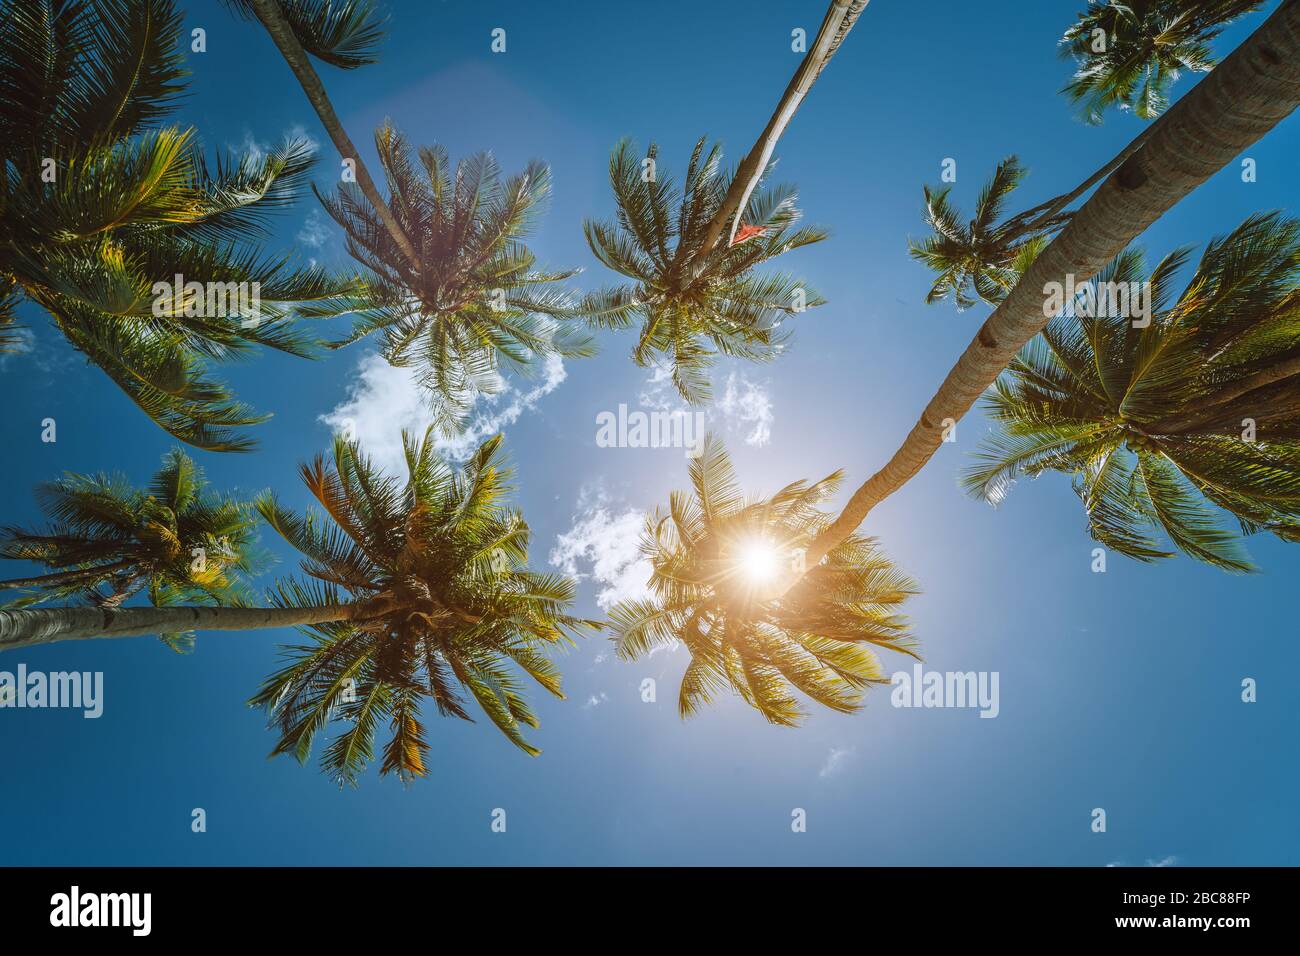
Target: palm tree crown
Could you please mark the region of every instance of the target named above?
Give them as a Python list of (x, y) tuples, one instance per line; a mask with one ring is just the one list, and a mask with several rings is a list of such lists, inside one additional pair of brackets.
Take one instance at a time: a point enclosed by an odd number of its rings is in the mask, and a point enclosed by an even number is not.
[(300, 516), (286, 510), (267, 494), (258, 505), (270, 525), (304, 555), (301, 566), (310, 580), (282, 582), (274, 597), (283, 607), (343, 604), (343, 597), (372, 608), (359, 621), (313, 625), (310, 644), (289, 648), (287, 666), (268, 678), (251, 703), (266, 707), (282, 736), (273, 753), (291, 753), (305, 761), (314, 737), (334, 716), (351, 722), (322, 755), (322, 767), (341, 781), (354, 781), (371, 756), (378, 722), (388, 721), (392, 735), (384, 750), (381, 771), (408, 779), (426, 774), (424, 727), (420, 720), (421, 697), (431, 697), (440, 715), (471, 719), (459, 689), (467, 690), (492, 722), (516, 745), (532, 755), (540, 752), (524, 740), (521, 727), (539, 725), (510, 666), (514, 664), (552, 694), (562, 698), (559, 672), (545, 654), (591, 623), (567, 615), (575, 585), (567, 578), (526, 569), (529, 530), (520, 513), (504, 503), (509, 473), (503, 466), (500, 435), (485, 442), (460, 472), (453, 472), (435, 455), (431, 431), (419, 442), (404, 434), (407, 477), (404, 484), (376, 469), (355, 444), (336, 439), (330, 463), (320, 457), (302, 468), (303, 480), (326, 513)]
[(756, 192), (742, 211), (735, 240), (702, 251), (710, 221), (725, 198), (729, 179), (720, 172), (721, 153), (716, 144), (705, 154), (703, 137), (695, 145), (682, 190), (656, 169), (657, 148), (652, 144), (644, 161), (634, 155), (629, 141), (620, 142), (610, 161), (610, 177), (617, 205), (616, 222), (585, 221), (583, 229), (592, 252), (608, 267), (633, 280), (634, 284), (599, 290), (586, 298), (580, 310), (601, 327), (627, 328), (639, 317), (643, 326), (632, 356), (638, 366), (650, 366), (661, 356), (670, 362), (673, 381), (683, 398), (692, 403), (708, 402), (710, 390), (707, 371), (716, 353), (766, 361), (779, 354), (788, 335), (778, 328), (783, 318), (825, 302), (812, 288), (788, 275), (755, 276), (753, 268), (789, 250), (825, 239), (828, 233), (815, 227), (793, 228), (799, 219), (794, 186), (779, 185)]
[(794, 482), (767, 499), (744, 499), (724, 447), (711, 438), (689, 468), (692, 492), (673, 492), (666, 512), (657, 511), (648, 518), (642, 546), (653, 567), (650, 599), (619, 603), (610, 614), (618, 656), (629, 660), (681, 640), (691, 655), (679, 690), (679, 714), (690, 717), (728, 686), (772, 724), (795, 725), (804, 715), (795, 692), (842, 713), (859, 708), (867, 685), (889, 683), (871, 645), (914, 655), (904, 619), (892, 610), (915, 592), (915, 586), (877, 551), (872, 540), (852, 534), (803, 576), (799, 584), (775, 601), (763, 598), (762, 587), (786, 568), (831, 519), (816, 506), (832, 495), (841, 478), (838, 472), (812, 484)]
[(950, 186), (933, 191), (929, 186), (923, 187), (927, 212), (925, 221), (935, 233), (920, 243), (909, 242), (910, 255), (938, 274), (925, 300), (930, 305), (952, 296), (959, 310), (965, 310), (976, 303), (976, 297), (995, 307), (1002, 301), (1046, 242), (1046, 237), (1068, 223), (1069, 213), (1052, 215), (1040, 223), (1034, 219), (1044, 208), (1040, 206), (999, 222), (1007, 199), (1028, 173), (1014, 155), (1003, 160), (978, 196), (974, 216), (968, 223), (962, 223), (960, 213), (949, 203)]
[(384, 335), (383, 355), (391, 364), (416, 368), (444, 431), (455, 430), (476, 393), (499, 390), (501, 366), (528, 373), (539, 356), (589, 356), (595, 349), (585, 329), (573, 323), (570, 294), (556, 284), (577, 273), (536, 271), (536, 258), (524, 243), (550, 190), (549, 168), (539, 162), (530, 163), (522, 173), (503, 180), (494, 158), (480, 153), (451, 167), (446, 150), (437, 145), (413, 151), (400, 132), (387, 125), (376, 131), (376, 146), (391, 195), (389, 205), (402, 230), (418, 250), (417, 262), (404, 255), (355, 184), (344, 184), (333, 195), (320, 197), (329, 214), (346, 230), (349, 253), (370, 270), (359, 299), (348, 302), (345, 308), (362, 312), (360, 320), (342, 346), (378, 331)]
[[(232, 429), (262, 420), (206, 372), (210, 361), (228, 359), (259, 345), (305, 355), (311, 343), (288, 327), (285, 304), (335, 295), (344, 287), (318, 269), (292, 269), (286, 260), (268, 257), (246, 242), (262, 235), (264, 214), (293, 200), (311, 162), (306, 144), (293, 141), (264, 158), (222, 157), (211, 167), (197, 148), (191, 131), (152, 126), (174, 107), (184, 75), (179, 44), (182, 19), (171, 0), (95, 0), (85, 4), (53, 0), (48, 4), (0, 4), (0, 141), (6, 145), (0, 187), (0, 326), (10, 323), (21, 300), (46, 310), (61, 333), (163, 428), (188, 444), (215, 450), (246, 450), (252, 443)], [(171, 286), (179, 275), (182, 283), (221, 284), (220, 309), (191, 292), (161, 298), (156, 284)], [(261, 299), (255, 315), (225, 290), (241, 285)]]
[(1215, 66), (1210, 43), (1230, 22), (1263, 6), (1261, 0), (1090, 0), (1088, 9), (1082, 13), (1061, 39), (1062, 55), (1074, 58), (1079, 66), (1072, 80), (1063, 90), (1079, 107), (1087, 122), (1099, 124), (1109, 108), (1131, 109), (1141, 120), (1153, 119), (1168, 106), (1170, 89), (1183, 70), (1206, 72)]
[[(1126, 250), (1016, 358), (985, 402), (998, 428), (963, 481), (971, 493), (997, 504), (1018, 474), (1034, 476), (1050, 470), (1070, 474), (1085, 508), (1091, 537), (1116, 551), (1147, 562), (1172, 555), (1155, 537), (1162, 533), (1182, 552), (1230, 571), (1253, 570), (1237, 535), (1219, 525), (1215, 506), (1234, 515), (1243, 534), (1268, 531), (1286, 540), (1300, 540), (1300, 409), (1300, 221), (1274, 213), (1252, 216), (1229, 235), (1211, 241), (1186, 287), (1173, 299), (1174, 276), (1191, 254), (1187, 247), (1171, 253), (1146, 277), (1141, 252)], [(1140, 328), (1128, 314), (1100, 316), (1098, 283), (1137, 283), (1150, 282), (1150, 324)]]
[[(241, 604), (247, 596), (246, 580), (262, 564), (253, 542), (258, 518), (251, 504), (208, 491), (201, 471), (179, 448), (169, 453), (145, 490), (134, 488), (121, 475), (68, 475), (38, 489), (38, 500), (50, 523), (41, 531), (9, 526), (0, 530), (0, 558), (37, 562), (50, 570), (47, 574), (0, 582), (0, 588), (26, 590), (30, 593), (8, 605), (21, 608), (57, 598), (112, 609), (139, 592), (156, 608), (195, 603), (215, 605)], [(190, 638), (176, 634), (162, 636), (175, 649), (184, 649)]]

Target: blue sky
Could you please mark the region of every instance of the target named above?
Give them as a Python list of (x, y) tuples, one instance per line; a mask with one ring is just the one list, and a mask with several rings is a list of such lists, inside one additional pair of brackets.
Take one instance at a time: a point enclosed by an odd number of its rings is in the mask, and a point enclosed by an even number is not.
[[(997, 512), (961, 495), (955, 475), (987, 426), (973, 414), (916, 479), (872, 514), (865, 528), (924, 589), (908, 606), (929, 669), (1000, 673), (1000, 716), (984, 720), (974, 710), (893, 708), (886, 688), (853, 717), (818, 712), (798, 730), (771, 727), (734, 700), (683, 724), (674, 709), (685, 650), (621, 664), (597, 636), (564, 657), (567, 701), (537, 695), (540, 758), (527, 758), (488, 726), (430, 717), (430, 776), (407, 788), (368, 772), (359, 789), (340, 791), (313, 767), (266, 757), (275, 739), (246, 701), (291, 632), (202, 636), (193, 656), (176, 656), (151, 639), (65, 643), (1, 659), (0, 669), (104, 671), (104, 716), (88, 721), (75, 711), (0, 709), (0, 864), (1073, 864), (1300, 864), (1296, 813), (1294, 589), (1300, 550), (1260, 537), (1249, 545), (1263, 573), (1236, 578), (1182, 558), (1152, 567), (1111, 556), (1106, 574), (1094, 574), (1081, 511), (1064, 477), (1021, 483)], [(781, 142), (779, 178), (797, 182), (807, 220), (830, 227), (833, 238), (783, 261), (830, 300), (796, 319), (792, 349), (772, 366), (719, 365), (711, 426), (726, 439), (745, 487), (759, 493), (843, 467), (848, 491), (888, 458), (986, 313), (923, 304), (928, 274), (906, 256), (906, 238), (922, 236), (921, 184), (937, 182), (944, 157), (958, 160), (957, 202), (967, 209), (998, 159), (1015, 152), (1032, 171), (1018, 198), (1028, 207), (1079, 182), (1137, 132), (1129, 115), (1087, 128), (1057, 92), (1070, 73), (1054, 45), (1083, 0), (1024, 2), (990, 20), (988, 3), (874, 1), (864, 14)], [(555, 196), (532, 245), (546, 265), (583, 267), (579, 289), (614, 281), (585, 248), (580, 222), (613, 212), (605, 165), (619, 137), (660, 143), (660, 168), (679, 173), (700, 134), (722, 140), (733, 162), (749, 147), (797, 63), (789, 33), (820, 24), (823, 2), (565, 4), (561, 15), (524, 2), (467, 3), (389, 0), (393, 22), (380, 64), (355, 72), (321, 71), (341, 118), (359, 145), (388, 116), (417, 143), (443, 142), (455, 158), (487, 148), (508, 172), (537, 156), (552, 165)], [(533, 565), (566, 564), (582, 576), (579, 612), (599, 617), (598, 597), (634, 586), (636, 518), (687, 481), (681, 450), (597, 448), (596, 415), (624, 404), (644, 407), (664, 392), (629, 360), (630, 336), (604, 332), (598, 358), (569, 362), (478, 410), (485, 429), (503, 423), (533, 541)], [(142, 483), (172, 442), (30, 311), (31, 352), (2, 360), (0, 394), (5, 413), (4, 524), (36, 521), (30, 489), (64, 471), (120, 470)], [(356, 417), (361, 440), (379, 449), (420, 412), (402, 380), (374, 361), (364, 343), (315, 363), (268, 354), (225, 372), (244, 400), (275, 414), (253, 455), (195, 453), (215, 487), (251, 492), (272, 486), (291, 504), (306, 504), (295, 466), (327, 445), (330, 415)], [(191, 94), (180, 115), (210, 147), (265, 148), (296, 128), (320, 143), (319, 182), (332, 181), (338, 160), (299, 87), (263, 32), (212, 2), (189, 1), (185, 27), (207, 30), (208, 53), (190, 55)], [(1251, 150), (1260, 174), (1249, 184), (1230, 166), (1159, 221), (1139, 240), (1155, 255), (1226, 232), (1255, 210), (1293, 209), (1300, 126), (1293, 118)], [(330, 265), (347, 265), (339, 233), (308, 197), (278, 218), (274, 245)], [(1261, 21), (1258, 14), (1220, 39), (1226, 51)], [(266, 532), (262, 539), (289, 573), (293, 556)], [(1258, 680), (1258, 703), (1240, 702), (1244, 677)], [(658, 680), (658, 703), (642, 703), (639, 683)], [(490, 31), (507, 30), (507, 52), (490, 53)], [(58, 421), (57, 443), (39, 441), (45, 417)], [(507, 810), (507, 833), (490, 831), (493, 808)], [(207, 811), (207, 833), (190, 832), (194, 807)], [(1106, 808), (1107, 833), (1090, 831), (1094, 807)], [(807, 810), (807, 833), (791, 832), (792, 809)]]

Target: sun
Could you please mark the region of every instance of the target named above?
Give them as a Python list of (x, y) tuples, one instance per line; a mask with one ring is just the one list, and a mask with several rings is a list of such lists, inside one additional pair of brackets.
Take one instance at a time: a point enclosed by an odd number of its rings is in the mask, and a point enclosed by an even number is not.
[(780, 569), (781, 561), (780, 552), (773, 542), (765, 538), (755, 538), (741, 544), (738, 555), (740, 569), (745, 578), (752, 584), (757, 585), (768, 583), (776, 577)]

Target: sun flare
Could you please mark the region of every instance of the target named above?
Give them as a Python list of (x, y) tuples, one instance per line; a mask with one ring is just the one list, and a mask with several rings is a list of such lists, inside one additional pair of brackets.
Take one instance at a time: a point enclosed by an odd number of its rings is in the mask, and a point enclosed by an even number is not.
[(767, 539), (760, 538), (745, 542), (739, 552), (740, 568), (745, 578), (752, 584), (763, 584), (772, 580), (777, 574), (780, 568), (780, 554), (774, 543)]

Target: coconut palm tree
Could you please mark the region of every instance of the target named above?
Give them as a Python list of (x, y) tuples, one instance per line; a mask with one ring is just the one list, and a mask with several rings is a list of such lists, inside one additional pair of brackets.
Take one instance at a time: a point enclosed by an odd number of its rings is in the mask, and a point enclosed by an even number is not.
[[(705, 251), (706, 228), (725, 197), (726, 185), (719, 170), (720, 150), (715, 144), (705, 155), (703, 137), (695, 146), (681, 191), (656, 168), (654, 176), (642, 175), (648, 169), (625, 139), (610, 158), (610, 178), (618, 206), (616, 223), (586, 220), (583, 231), (593, 252), (606, 266), (633, 280), (635, 284), (597, 290), (586, 297), (577, 309), (599, 327), (627, 328), (639, 317), (643, 327), (631, 357), (642, 368), (667, 359), (677, 391), (690, 403), (708, 402), (711, 392), (707, 372), (716, 353), (766, 361), (778, 355), (789, 333), (779, 327), (784, 318), (825, 302), (815, 291), (787, 274), (756, 276), (755, 267), (792, 249), (823, 240), (827, 232), (813, 227), (794, 228), (800, 217), (793, 185), (776, 185), (753, 195), (743, 213), (747, 231), (730, 244)], [(702, 256), (707, 266), (692, 280), (691, 268)], [(653, 143), (645, 158), (652, 161), (658, 157)]]
[[(246, 579), (260, 567), (261, 559), (253, 544), (257, 516), (252, 504), (209, 491), (200, 468), (178, 448), (169, 453), (146, 489), (133, 488), (122, 475), (67, 475), (38, 489), (38, 501), (50, 524), (39, 531), (10, 526), (0, 529), (0, 558), (38, 563), (49, 569), (47, 573), (0, 581), (0, 589), (29, 592), (6, 606), (27, 607), (57, 598), (102, 609), (115, 609), (140, 592), (156, 608), (191, 603), (226, 605), (247, 600)], [(161, 635), (174, 649), (183, 650), (193, 641), (189, 634), (174, 632)]]
[(361, 313), (352, 334), (336, 346), (345, 345), (378, 332), (384, 336), (383, 356), (394, 366), (412, 366), (428, 392), (435, 419), (445, 432), (456, 431), (476, 395), (500, 390), (502, 366), (528, 374), (546, 356), (582, 357), (593, 354), (595, 346), (586, 329), (575, 323), (570, 294), (557, 284), (577, 273), (537, 271), (535, 256), (524, 242), (550, 192), (549, 168), (533, 161), (519, 174), (503, 180), (498, 165), (489, 154), (476, 154), (452, 167), (446, 150), (438, 145), (413, 150), (402, 134), (387, 124), (376, 131), (376, 146), (400, 229), (420, 247), (416, 260), (405, 257), (355, 184), (344, 184), (330, 196), (317, 193), (329, 214), (346, 230), (349, 253), (370, 271), (357, 293), (338, 304), (305, 314)]
[(739, 490), (730, 460), (722, 444), (710, 438), (689, 469), (692, 491), (673, 491), (666, 511), (657, 511), (647, 519), (642, 548), (653, 566), (649, 599), (621, 602), (609, 612), (618, 656), (630, 660), (682, 641), (691, 655), (679, 689), (678, 710), (685, 719), (729, 687), (771, 723), (794, 726), (804, 715), (796, 693), (839, 712), (857, 710), (869, 685), (889, 682), (872, 647), (914, 655), (904, 619), (894, 611), (916, 588), (878, 551), (871, 540), (852, 535), (842, 541), (793, 588), (775, 601), (762, 598), (762, 589), (799, 555), (831, 519), (818, 506), (833, 494), (842, 477), (838, 472), (814, 483), (794, 482), (768, 498), (745, 499)]
[(1216, 64), (1210, 44), (1231, 22), (1264, 6), (1262, 0), (1093, 0), (1060, 40), (1062, 56), (1075, 59), (1078, 67), (1072, 81), (1062, 90), (1079, 108), (1087, 123), (1100, 124), (1106, 111), (1115, 107), (1132, 110), (1140, 119), (1154, 119), (1168, 106), (1170, 89), (1183, 71), (1207, 72)]
[[(345, 624), (323, 624), (314, 629), (311, 644), (290, 649), (288, 665), (268, 679), (251, 702), (268, 708), (282, 736), (274, 752), (306, 757), (313, 738), (335, 708), (353, 724), (323, 755), (324, 768), (343, 779), (352, 779), (368, 758), (377, 721), (389, 719), (393, 732), (381, 769), (406, 778), (423, 775), (423, 730), (418, 718), (419, 698), (430, 696), (441, 714), (470, 719), (458, 687), (468, 691), (488, 718), (517, 746), (533, 755), (539, 752), (524, 740), (520, 728), (538, 723), (511, 668), (512, 664), (554, 695), (562, 697), (559, 672), (545, 654), (591, 624), (565, 612), (575, 593), (572, 580), (526, 569), (529, 530), (520, 513), (504, 503), (510, 473), (503, 463), (500, 435), (486, 441), (458, 474), (436, 458), (430, 431), (421, 443), (403, 435), (408, 477), (404, 485), (376, 470), (355, 445), (337, 439), (330, 467), (320, 457), (302, 469), (304, 481), (328, 517), (295, 515), (265, 495), (258, 505), (268, 523), (301, 553), (308, 583), (283, 582), (276, 599), (284, 607), (338, 605), (345, 594), (352, 603), (386, 605), (392, 610)], [(355, 687), (355, 699), (341, 703), (338, 690), (345, 683)]]
[[(1141, 252), (1130, 248), (1111, 263), (1018, 355), (985, 401), (997, 427), (963, 480), (970, 493), (997, 504), (1017, 476), (1056, 471), (1071, 475), (1087, 514), (1090, 535), (1105, 546), (1145, 562), (1171, 556), (1153, 536), (1162, 534), (1184, 553), (1230, 571), (1254, 570), (1237, 536), (1221, 526), (1214, 513), (1221, 508), (1236, 517), (1243, 533), (1266, 531), (1300, 542), (1300, 221), (1274, 213), (1251, 216), (1229, 235), (1212, 240), (1180, 296), (1173, 298), (1174, 277), (1191, 253), (1186, 247), (1168, 255), (1147, 277)], [(1149, 281), (1151, 313), (1134, 320), (1132, 308), (1114, 308), (1113, 282), (1129, 290)]]
[(909, 242), (910, 255), (939, 274), (925, 300), (929, 305), (953, 296), (959, 311), (976, 304), (975, 296), (994, 307), (1003, 299), (1046, 242), (1046, 237), (1068, 222), (1068, 214), (1056, 214), (1041, 225), (1029, 226), (1042, 210), (1042, 206), (1002, 220), (1005, 202), (1028, 172), (1013, 155), (1000, 162), (978, 197), (973, 218), (963, 224), (960, 213), (949, 203), (950, 186), (932, 191), (928, 185), (923, 187), (927, 213), (925, 221), (935, 232), (920, 243)]
[(174, 107), (184, 74), (179, 47), (181, 16), (170, 0), (99, 0), (81, 5), (54, 0), (37, 4), (4, 3), (0, 10), (0, 139), (5, 145), (0, 193), (0, 326), (23, 300), (41, 307), (72, 346), (94, 363), (161, 427), (186, 443), (213, 450), (247, 450), (253, 443), (232, 429), (263, 420), (207, 374), (209, 365), (261, 346), (307, 355), (312, 342), (289, 327), (289, 303), (337, 295), (347, 287), (318, 269), (293, 269), (286, 259), (265, 256), (251, 241), (260, 237), (265, 214), (293, 200), (311, 163), (305, 143), (293, 142), (263, 158), (223, 156), (211, 167), (197, 148), (192, 131), (151, 125)]
[(351, 164), (359, 188), (392, 241), (410, 263), (415, 263), (419, 257), (415, 247), (382, 197), (367, 167), (342, 124), (312, 63), (312, 57), (339, 69), (354, 69), (374, 62), (378, 46), (384, 37), (383, 22), (370, 0), (223, 0), (228, 7), (243, 17), (260, 21), (290, 67), (343, 160)]
[(407, 476), (404, 483), (378, 470), (356, 444), (337, 439), (330, 460), (320, 456), (302, 468), (302, 478), (325, 513), (295, 514), (266, 493), (255, 504), (265, 521), (302, 553), (303, 581), (288, 578), (276, 585), (270, 607), (128, 607), (0, 609), (0, 651), (59, 640), (126, 636), (182, 630), (241, 630), (312, 625), (311, 644), (288, 649), (289, 664), (269, 678), (252, 702), (267, 707), (282, 736), (276, 750), (306, 757), (314, 737), (334, 714), (354, 721), (323, 757), (326, 768), (343, 779), (353, 779), (370, 757), (376, 720), (390, 720), (394, 732), (382, 768), (406, 778), (422, 775), (425, 746), (418, 710), (421, 696), (430, 696), (441, 714), (469, 719), (462, 690), (513, 743), (532, 755), (538, 752), (523, 738), (522, 727), (538, 725), (511, 665), (561, 698), (559, 672), (545, 653), (572, 641), (572, 636), (596, 624), (568, 615), (575, 585), (564, 577), (526, 569), (529, 530), (520, 513), (505, 502), (510, 474), (503, 461), (500, 435), (484, 442), (460, 471), (452, 471), (435, 455), (431, 429), (421, 440), (403, 434)]

